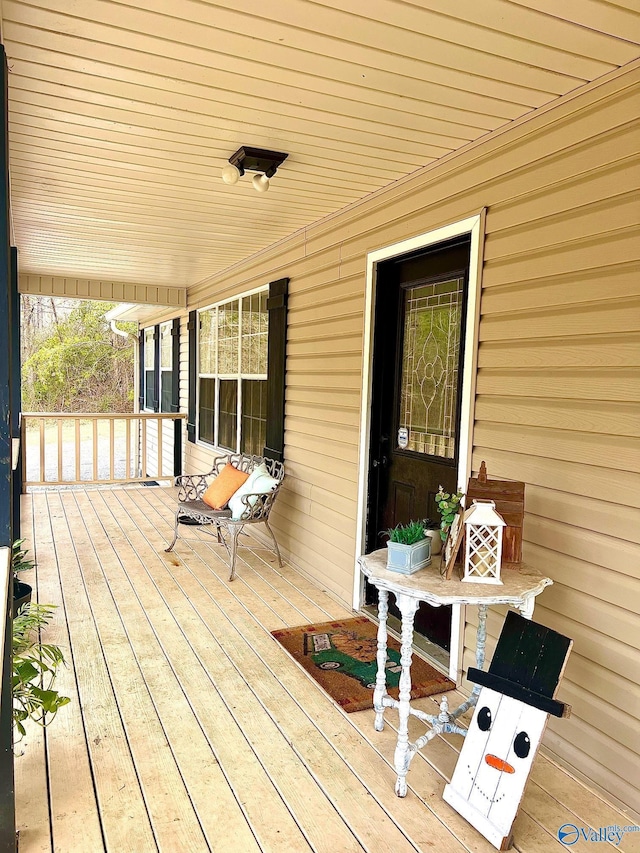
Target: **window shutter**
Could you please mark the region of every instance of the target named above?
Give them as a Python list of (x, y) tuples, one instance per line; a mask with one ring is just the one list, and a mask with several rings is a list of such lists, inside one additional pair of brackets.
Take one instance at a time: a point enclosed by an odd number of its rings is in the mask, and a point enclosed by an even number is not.
[(141, 329), (139, 333), (139, 411), (144, 411), (145, 393), (145, 358), (144, 329)]
[(285, 388), (287, 315), (288, 290), (289, 278), (283, 278), (269, 284), (269, 296), (267, 302), (269, 318), (268, 349), (267, 411), (266, 440), (263, 456), (282, 462), (284, 453)]
[(153, 392), (154, 396), (153, 403), (153, 408), (154, 412), (160, 412), (160, 407), (159, 403), (160, 399), (160, 328), (158, 324), (154, 328), (153, 341), (154, 339), (154, 388)]
[(197, 356), (198, 316), (196, 310), (189, 312), (188, 331), (189, 335), (188, 346), (188, 406), (187, 439), (192, 442), (196, 442), (196, 406), (197, 384)]
[[(172, 336), (172, 396), (171, 411), (175, 413), (179, 412), (180, 406), (179, 394), (180, 388), (180, 318), (174, 318), (171, 332)], [(182, 443), (181, 439), (182, 431), (182, 421), (176, 420), (174, 423), (174, 476), (179, 476), (182, 472)]]
[(171, 412), (178, 412), (180, 402), (179, 398), (180, 388), (180, 318), (174, 318), (171, 332), (172, 336), (172, 397)]

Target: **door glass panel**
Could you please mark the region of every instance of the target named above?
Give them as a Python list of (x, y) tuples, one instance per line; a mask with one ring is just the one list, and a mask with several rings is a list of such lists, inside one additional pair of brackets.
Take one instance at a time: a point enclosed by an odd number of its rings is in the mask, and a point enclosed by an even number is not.
[(401, 372), (401, 394), (399, 428), (407, 431), (408, 435), (403, 436), (407, 449), (429, 455), (451, 459), (455, 458), (456, 438), (456, 425), (462, 306), (463, 302), (463, 277), (409, 287), (404, 290), (403, 349)]

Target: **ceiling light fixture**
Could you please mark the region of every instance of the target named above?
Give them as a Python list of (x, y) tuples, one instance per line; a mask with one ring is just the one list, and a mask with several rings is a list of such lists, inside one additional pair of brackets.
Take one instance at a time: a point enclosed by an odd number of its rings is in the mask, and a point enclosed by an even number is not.
[(270, 179), (288, 156), (288, 154), (261, 149), (243, 146), (230, 157), (228, 164), (223, 167), (221, 175), (224, 182), (231, 185), (237, 183), (240, 177), (247, 171), (261, 173), (254, 176), (252, 180), (253, 187), (257, 192), (264, 193), (269, 189)]

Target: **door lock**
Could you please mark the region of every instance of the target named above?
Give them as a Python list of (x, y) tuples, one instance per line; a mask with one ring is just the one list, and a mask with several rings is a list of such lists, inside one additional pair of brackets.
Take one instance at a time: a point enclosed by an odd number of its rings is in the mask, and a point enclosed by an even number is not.
[(372, 467), (376, 468), (377, 467), (383, 467), (383, 468), (387, 466), (388, 460), (386, 456), (381, 456), (380, 460), (374, 459), (372, 462)]

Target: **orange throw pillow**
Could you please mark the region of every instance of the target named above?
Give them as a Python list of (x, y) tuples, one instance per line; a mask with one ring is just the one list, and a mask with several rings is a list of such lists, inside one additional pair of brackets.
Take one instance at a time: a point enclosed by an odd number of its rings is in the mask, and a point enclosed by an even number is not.
[(202, 496), (202, 500), (214, 509), (219, 510), (223, 509), (233, 495), (248, 478), (249, 474), (239, 470), (229, 463), (227, 463)]

